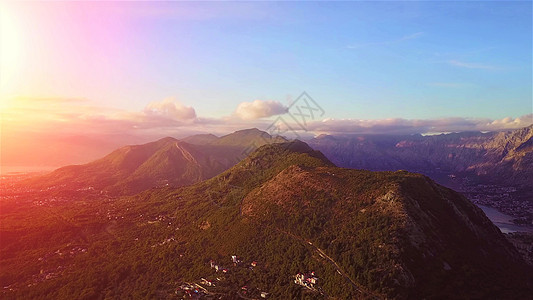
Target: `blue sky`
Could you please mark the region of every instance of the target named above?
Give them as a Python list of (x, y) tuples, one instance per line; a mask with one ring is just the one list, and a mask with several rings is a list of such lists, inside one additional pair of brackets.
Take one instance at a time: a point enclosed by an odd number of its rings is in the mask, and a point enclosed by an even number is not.
[[(456, 3), (410, 2), (302, 3), (277, 3), (163, 4), (175, 10), (185, 6), (194, 15), (183, 17), (150, 17), (139, 20), (140, 38), (147, 47), (149, 56), (143, 62), (155, 84), (134, 101), (142, 105), (145, 101), (174, 95), (188, 105), (194, 106), (200, 115), (220, 116), (229, 114), (238, 103), (255, 99), (271, 99), (284, 102), (305, 90), (324, 106), (329, 117), (374, 119), (395, 117), (410, 118), (431, 118), (455, 116), (501, 118), (532, 113), (531, 3), (476, 2)], [(138, 79), (142, 87), (146, 76)]]
[[(186, 2), (71, 4), (52, 3), (33, 5), (33, 9), (14, 7), (13, 11), (21, 16), (42, 13), (39, 26), (45, 26), (55, 18), (56, 22), (47, 33), (64, 42), (54, 42), (44, 46), (50, 52), (64, 55), (48, 55), (38, 47), (27, 54), (29, 60), (46, 60), (51, 62), (38, 72), (29, 67), (18, 76), (39, 81), (39, 87), (28, 91), (27, 84), (4, 88), (3, 96), (21, 95), (35, 97), (84, 97), (103, 105), (126, 109), (142, 109), (148, 102), (175, 96), (181, 103), (194, 107), (200, 116), (219, 117), (230, 114), (239, 103), (256, 99), (275, 100), (285, 103), (305, 90), (324, 106), (328, 117), (373, 119), (399, 117), (404, 118), (471, 117), (501, 118), (532, 113), (532, 2), (403, 2), (250, 2), (196, 3)], [(108, 26), (93, 32), (60, 29), (64, 27), (85, 28), (103, 22)], [(75, 39), (74, 35), (88, 35), (84, 43), (73, 41), (66, 50), (64, 44)], [(65, 67), (65, 57), (70, 57), (76, 67)], [(46, 15), (38, 9), (39, 5), (47, 6)], [(83, 15), (73, 20), (64, 15)]]
[[(303, 130), (302, 134), (343, 133), (417, 133), (475, 130), (499, 130), (519, 128), (533, 123), (532, 76), (532, 2), (482, 1), (454, 2), (414, 1), (378, 2), (165, 2), (2, 2), (0, 12), (0, 107), (2, 111), (2, 152), (4, 159), (45, 143), (51, 144), (52, 153), (70, 140), (85, 145), (95, 142), (98, 146), (93, 158), (126, 143), (140, 143), (170, 135), (179, 138), (190, 134), (210, 132), (221, 135), (239, 129), (254, 127), (265, 129), (303, 91), (308, 92), (325, 111), (325, 115)], [(72, 152), (85, 153), (84, 147)]]

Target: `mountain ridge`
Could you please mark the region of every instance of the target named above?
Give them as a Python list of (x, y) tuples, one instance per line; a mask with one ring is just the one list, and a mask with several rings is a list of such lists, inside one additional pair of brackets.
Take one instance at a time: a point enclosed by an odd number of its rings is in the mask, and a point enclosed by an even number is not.
[[(153, 187), (167, 185), (178, 187), (198, 182), (216, 175), (240, 161), (247, 153), (266, 143), (274, 143), (287, 140), (280, 137), (273, 137), (268, 134), (257, 129), (249, 129), (235, 132), (218, 138), (213, 135), (192, 136), (181, 140), (170, 137), (166, 137), (153, 142), (140, 145), (130, 145), (122, 147), (101, 158), (87, 164), (62, 167), (46, 175), (28, 180), (23, 183), (34, 188), (52, 188), (60, 190), (72, 190), (88, 188), (92, 188), (116, 195), (130, 195)], [(189, 140), (198, 144), (189, 143), (184, 140)]]
[[(531, 271), (499, 231), (482, 212), (461, 195), (437, 184), (425, 176), (404, 171), (377, 172), (338, 168), (322, 154), (301, 141), (263, 145), (232, 167), (216, 176), (192, 185), (175, 188), (168, 186), (146, 190), (136, 195), (107, 199), (97, 195), (89, 201), (46, 203), (42, 206), (29, 206), (34, 214), (21, 219), (16, 210), (28, 211), (18, 203), (9, 210), (1, 233), (12, 238), (0, 246), (4, 260), (0, 261), (3, 271), (0, 281), (14, 291), (3, 291), (7, 299), (44, 295), (49, 299), (76, 298), (170, 298), (183, 294), (183, 287), (201, 285), (203, 293), (215, 293), (227, 299), (236, 299), (247, 290), (247, 297), (259, 298), (260, 291), (266, 291), (271, 299), (326, 298), (359, 299), (442, 299), (475, 298), (524, 299), (532, 292)], [(318, 283), (311, 289), (295, 284), (295, 275), (312, 273), (318, 277)], [(23, 231), (17, 223), (32, 219), (30, 229)], [(58, 256), (64, 248), (78, 254)], [(214, 264), (224, 267), (226, 271), (215, 272)], [(212, 280), (216, 286), (207, 286), (204, 280)], [(43, 240), (41, 232), (49, 232), (49, 238)], [(50, 273), (53, 279), (45, 280)]]
[(308, 141), (310, 146), (317, 150), (321, 151), (337, 165), (343, 167), (376, 171), (385, 171), (404, 170), (424, 174), (436, 180), (440, 183), (464, 193), (473, 201), (480, 204), (494, 207), (516, 218), (520, 223), (532, 224), (533, 194), (531, 187), (533, 180), (533, 125), (519, 129), (499, 132), (473, 132), (455, 133), (427, 136), (416, 135), (412, 136), (363, 135), (333, 136), (323, 135)]
[[(518, 253), (480, 209), (456, 192), (438, 185), (426, 176), (401, 171), (393, 172), (375, 172), (337, 168), (318, 151), (314, 151), (305, 143), (297, 141), (292, 144), (274, 144), (261, 147), (240, 163), (212, 179), (200, 184), (196, 191), (210, 190), (211, 200), (221, 206), (220, 211), (238, 206), (237, 228), (249, 223), (252, 228), (268, 228), (313, 245), (325, 253), (366, 292), (388, 298), (452, 297), (459, 290), (465, 293), (490, 295), (490, 291), (498, 293), (491, 286), (500, 275), (511, 276), (513, 272), (502, 272), (498, 267), (504, 263), (511, 269), (520, 270), (522, 261)], [(205, 208), (204, 215), (196, 224), (210, 224), (207, 230), (221, 233), (217, 228), (227, 228), (232, 225), (217, 222), (217, 211), (211, 215)], [(269, 241), (264, 239), (255, 247), (270, 249)], [(351, 254), (350, 263), (342, 262), (344, 250)], [(364, 292), (353, 291), (352, 297), (368, 297)], [(374, 257), (375, 262), (365, 262), (363, 252), (367, 258)], [(443, 279), (451, 285), (445, 288), (441, 286)], [(531, 287), (526, 288), (517, 291), (517, 296)], [(381, 285), (377, 283), (380, 278), (385, 278)], [(202, 198), (201, 192), (192, 198)], [(485, 274), (499, 274), (495, 278)], [(371, 270), (386, 268), (376, 273)], [(365, 279), (373, 283), (364, 285)], [(465, 268), (472, 268), (469, 275)], [(514, 294), (508, 291), (500, 295)], [(254, 235), (262, 236), (259, 230)]]

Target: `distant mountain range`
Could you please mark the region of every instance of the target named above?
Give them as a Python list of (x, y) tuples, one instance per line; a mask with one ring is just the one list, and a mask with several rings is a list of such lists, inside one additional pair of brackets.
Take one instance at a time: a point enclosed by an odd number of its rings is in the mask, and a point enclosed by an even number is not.
[[(217, 295), (224, 299), (257, 298), (262, 290), (272, 299), (332, 298), (346, 299), (527, 299), (533, 292), (531, 270), (483, 212), (460, 194), (437, 184), (426, 176), (405, 172), (375, 172), (337, 167), (320, 152), (299, 141), (264, 145), (234, 166), (210, 179), (179, 189), (164, 187), (109, 201), (96, 198), (74, 206), (68, 203), (64, 207), (45, 203), (42, 208), (32, 206), (32, 224), (40, 224), (53, 233), (54, 241), (43, 240), (38, 228), (27, 230), (15, 225), (20, 204), (8, 208), (3, 234), (13, 238), (3, 245), (2, 284), (14, 290), (12, 294), (4, 292), (6, 299), (42, 295), (52, 299), (71, 298), (171, 298), (193, 285), (205, 297)], [(177, 148), (169, 152), (178, 157), (188, 157), (181, 151), (194, 152), (174, 140), (165, 139), (149, 146), (158, 149)], [(304, 287), (295, 283), (295, 275), (311, 273), (319, 279), (316, 285)], [(41, 275), (29, 276), (40, 269), (25, 267), (29, 260), (43, 265)], [(123, 152), (107, 157), (106, 162), (121, 165)], [(149, 161), (148, 156), (139, 155), (135, 161)], [(192, 174), (199, 176), (196, 169), (181, 168)], [(71, 255), (57, 256), (64, 251), (65, 244)], [(41, 247), (23, 251), (29, 244)], [(38, 209), (54, 214), (39, 214)], [(31, 271), (25, 277), (22, 269)], [(14, 279), (22, 284), (10, 284)], [(222, 266), (218, 273), (215, 266)]]
[[(529, 224), (533, 223), (533, 190), (531, 184), (533, 180), (533, 125), (519, 130), (504, 132), (468, 132), (428, 136), (416, 135), (401, 136), (389, 135), (344, 135), (340, 136), (322, 135), (307, 141), (312, 148), (320, 151), (339, 167), (377, 171), (389, 171), (404, 170), (424, 174), (444, 185), (464, 193), (474, 202), (495, 207), (513, 216), (517, 222)], [(210, 134), (195, 135), (179, 140), (169, 137), (148, 144), (123, 147), (100, 159), (87, 164), (63, 167), (47, 175), (23, 182), (25, 186), (38, 189), (73, 190), (92, 188), (113, 195), (131, 195), (154, 187), (163, 186), (179, 187), (193, 184), (212, 177), (235, 165), (249, 153), (261, 145), (288, 141), (285, 137), (273, 136), (254, 128), (239, 131), (220, 137)], [(495, 188), (478, 188), (479, 184), (493, 184)], [(494, 189), (501, 189), (495, 194)]]
[(461, 173), (468, 173), (479, 176), (488, 181), (517, 184), (517, 182), (530, 183), (533, 179), (533, 125), (528, 127), (517, 130), (505, 132), (491, 132), (487, 133), (475, 132), (455, 133), (430, 136), (415, 135), (405, 136), (371, 135), (354, 135), (338, 136), (322, 135), (308, 141), (310, 146), (322, 152), (335, 163), (343, 167), (372, 170), (406, 170), (432, 174), (440, 172)]
[(29, 186), (37, 188), (51, 188), (67, 190), (92, 188), (106, 191), (112, 194), (133, 194), (157, 186), (167, 185), (177, 187), (192, 184), (213, 177), (237, 163), (253, 150), (266, 143), (283, 142), (287, 140), (279, 136), (274, 137), (257, 129), (249, 129), (239, 131), (220, 137), (212, 135), (198, 135), (179, 140), (169, 137), (153, 142), (141, 145), (125, 146), (100, 159), (84, 165), (73, 165), (60, 168), (49, 174), (24, 182)]
[(523, 223), (533, 223), (533, 126), (511, 131), (482, 133), (478, 132), (453, 133), (429, 136), (416, 135), (402, 136), (376, 135), (346, 135), (340, 136), (322, 135), (308, 141), (310, 146), (322, 152), (337, 165), (348, 168), (384, 171), (405, 170), (424, 174), (443, 184), (466, 194), (478, 203), (493, 206), (519, 219)]

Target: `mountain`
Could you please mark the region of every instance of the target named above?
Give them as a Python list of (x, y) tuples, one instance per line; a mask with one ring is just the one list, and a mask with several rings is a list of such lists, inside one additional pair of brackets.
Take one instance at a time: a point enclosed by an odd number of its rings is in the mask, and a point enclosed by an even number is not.
[(340, 136), (322, 135), (308, 141), (310, 146), (322, 152), (336, 164), (343, 167), (381, 171), (405, 170), (425, 174), (440, 183), (464, 193), (476, 203), (495, 207), (504, 212), (513, 216), (522, 222), (531, 224), (533, 220), (533, 191), (530, 186), (533, 181), (533, 126), (511, 131), (482, 133), (478, 132), (469, 132), (424, 136), (419, 135), (403, 136), (373, 135), (348, 135)]
[(237, 147), (248, 147), (253, 146), (258, 147), (268, 143), (278, 143), (287, 142), (286, 138), (279, 136), (272, 136), (269, 134), (256, 128), (240, 130), (230, 134), (220, 137), (220, 138), (212, 134), (200, 134), (187, 137), (181, 140), (194, 145), (213, 145)]
[(199, 145), (206, 145), (218, 139), (219, 138), (215, 135), (211, 134), (199, 134), (191, 136), (182, 139), (182, 141), (186, 142), (190, 144)]
[(235, 132), (219, 138), (213, 135), (199, 135), (186, 138), (181, 141), (170, 137), (142, 145), (135, 145), (123, 147), (96, 161), (83, 165), (76, 165), (60, 168), (47, 175), (24, 182), (24, 184), (35, 188), (50, 188), (63, 190), (90, 189), (102, 190), (115, 195), (122, 194), (133, 194), (157, 186), (169, 185), (176, 187), (192, 184), (216, 175), (237, 163), (251, 151), (264, 144), (285, 141), (285, 139), (278, 137), (273, 137), (268, 134), (257, 129), (249, 129)]
[[(307, 161), (308, 156), (299, 154), (298, 158), (287, 158), (287, 150), (275, 144), (261, 148), (249, 158), (218, 177), (219, 184), (223, 177), (226, 186), (248, 187), (243, 194), (239, 209), (244, 219), (260, 228), (250, 236), (260, 236), (256, 249), (276, 249), (276, 239), (289, 238), (294, 243), (308, 243), (305, 256), (315, 257), (320, 263), (333, 265), (344, 279), (338, 280), (333, 274), (321, 278), (334, 290), (338, 287), (330, 282), (352, 286), (351, 294), (325, 293), (333, 297), (348, 298), (370, 297), (397, 298), (456, 298), (458, 292), (465, 298), (486, 297), (500, 295), (504, 299), (515, 292), (527, 294), (527, 283), (498, 283), (502, 277), (520, 274), (521, 257), (482, 211), (461, 195), (437, 184), (425, 176), (406, 172), (374, 172), (337, 168), (319, 154), (320, 160)], [(301, 150), (289, 147), (289, 153), (315, 153), (302, 142)], [(300, 267), (300, 271), (316, 269), (315, 261)], [(258, 183), (255, 176), (241, 176), (249, 172), (265, 174)], [(269, 162), (272, 156), (276, 157), (275, 161), (284, 167), (274, 167)], [(285, 255), (278, 253), (288, 261), (293, 261), (293, 253)], [(498, 291), (502, 286), (510, 290), (513, 284), (517, 291)], [(501, 271), (502, 264), (516, 271)], [(269, 256), (267, 251), (251, 257)], [(270, 228), (268, 236), (260, 231)]]
[(530, 185), (533, 180), (533, 124), (531, 126), (517, 130), (497, 133), (492, 138), (487, 140), (483, 145), (486, 150), (482, 161), (469, 167), (468, 169), (492, 182), (503, 182), (507, 184), (521, 184)]
[[(482, 169), (488, 166), (495, 166), (499, 168), (510, 168), (509, 171), (525, 171), (524, 164), (529, 164), (532, 150), (533, 125), (522, 129), (505, 132), (491, 132), (487, 133), (473, 132), (454, 133), (429, 136), (414, 135), (408, 136), (380, 135), (350, 135), (338, 136), (322, 135), (308, 141), (310, 146), (321, 151), (339, 165), (352, 168), (375, 170), (394, 170), (401, 169), (419, 171), (426, 173), (433, 173), (440, 170), (452, 172), (472, 172), (476, 175), (483, 175), (489, 173)], [(505, 178), (493, 178), (499, 181)]]
[(223, 169), (221, 165), (213, 161), (211, 162), (200, 154), (193, 146), (172, 138), (165, 138), (154, 142), (142, 145), (135, 145), (123, 147), (96, 161), (83, 165), (76, 165), (60, 168), (49, 174), (29, 180), (28, 185), (35, 187), (54, 187), (58, 189), (82, 189), (90, 188), (117, 193), (121, 192), (132, 193), (157, 185), (163, 185), (168, 183), (182, 185), (200, 180), (208, 167)]
[(278, 136), (272, 136), (267, 133), (255, 128), (251, 129), (240, 130), (235, 132), (221, 137), (215, 141), (214, 141), (209, 144), (218, 145), (222, 145), (236, 147), (234, 146), (246, 147), (257, 146), (255, 147), (261, 146), (268, 143), (279, 143), (288, 141), (284, 137)]
[[(259, 298), (261, 293), (272, 299), (319, 299), (326, 298), (349, 299), (527, 299), (533, 291), (531, 271), (513, 247), (479, 209), (458, 193), (437, 184), (426, 176), (405, 172), (377, 172), (339, 168), (318, 151), (299, 141), (263, 145), (233, 167), (208, 180), (177, 189), (166, 187), (144, 191), (138, 195), (108, 200), (98, 198), (75, 205), (69, 201), (63, 206), (49, 202), (26, 209), (20, 203), (4, 208), (2, 235), (9, 237), (0, 247), (2, 254), (0, 283), (4, 286), (3, 299), (35, 297), (54, 299), (139, 298), (178, 298), (196, 289), (204, 298), (217, 297), (222, 299)], [(297, 284), (298, 275), (308, 279), (307, 288)], [(16, 224), (32, 219), (28, 229)], [(47, 239), (42, 239), (42, 232), (50, 232)], [(29, 204), (37, 201), (33, 196)]]

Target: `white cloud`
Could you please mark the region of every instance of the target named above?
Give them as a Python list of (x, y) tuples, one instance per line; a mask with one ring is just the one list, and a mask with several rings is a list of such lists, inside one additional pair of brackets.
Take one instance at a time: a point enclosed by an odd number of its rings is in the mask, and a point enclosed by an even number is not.
[(516, 118), (506, 117), (506, 118), (495, 120), (489, 123), (484, 125), (487, 131), (488, 130), (512, 129), (514, 129), (528, 126), (532, 124), (533, 124), (533, 114), (529, 114)]
[[(223, 118), (199, 118), (192, 107), (187, 107), (171, 98), (149, 103), (143, 111), (127, 111), (96, 106), (88, 100), (78, 99), (42, 99), (22, 98), (12, 100), (1, 109), (2, 123), (1, 147), (3, 165), (35, 165), (44, 164), (58, 166), (73, 163), (83, 163), (99, 157), (123, 145), (145, 143), (167, 136), (182, 137), (197, 133), (212, 133), (221, 135), (242, 129), (255, 127), (261, 130), (268, 131), (272, 124), (271, 120), (261, 118), (286, 112), (286, 107), (275, 101), (255, 101), (240, 104), (234, 116)], [(521, 128), (533, 124), (533, 113), (516, 118), (509, 117), (500, 119), (443, 118), (439, 119), (404, 119), (400, 118), (375, 120), (337, 119), (308, 122), (305, 131), (298, 124), (288, 123), (283, 125), (280, 132), (269, 132), (273, 134), (279, 133), (290, 138), (304, 138), (311, 135), (324, 133), (333, 134), (402, 134), (474, 131), (495, 131)], [(292, 118), (288, 114), (279, 116), (285, 121), (291, 122)], [(39, 156), (31, 149), (40, 149)]]
[(150, 103), (145, 107), (144, 112), (147, 116), (155, 116), (167, 118), (173, 120), (191, 120), (196, 118), (196, 113), (194, 108), (185, 106), (177, 101), (173, 98), (166, 98), (161, 101), (155, 101)]
[(266, 101), (260, 100), (256, 100), (252, 102), (243, 102), (239, 104), (235, 112), (236, 116), (243, 120), (254, 120), (258, 119), (272, 116), (287, 113), (287, 108), (277, 101), (268, 100)]
[(516, 118), (509, 117), (495, 120), (482, 118), (458, 118), (422, 119), (404, 119), (400, 118), (372, 120), (342, 119), (326, 119), (308, 124), (307, 130), (315, 133), (342, 134), (352, 133), (365, 134), (408, 134), (444, 132), (483, 131), (497, 131), (522, 128), (533, 124), (533, 113)]

